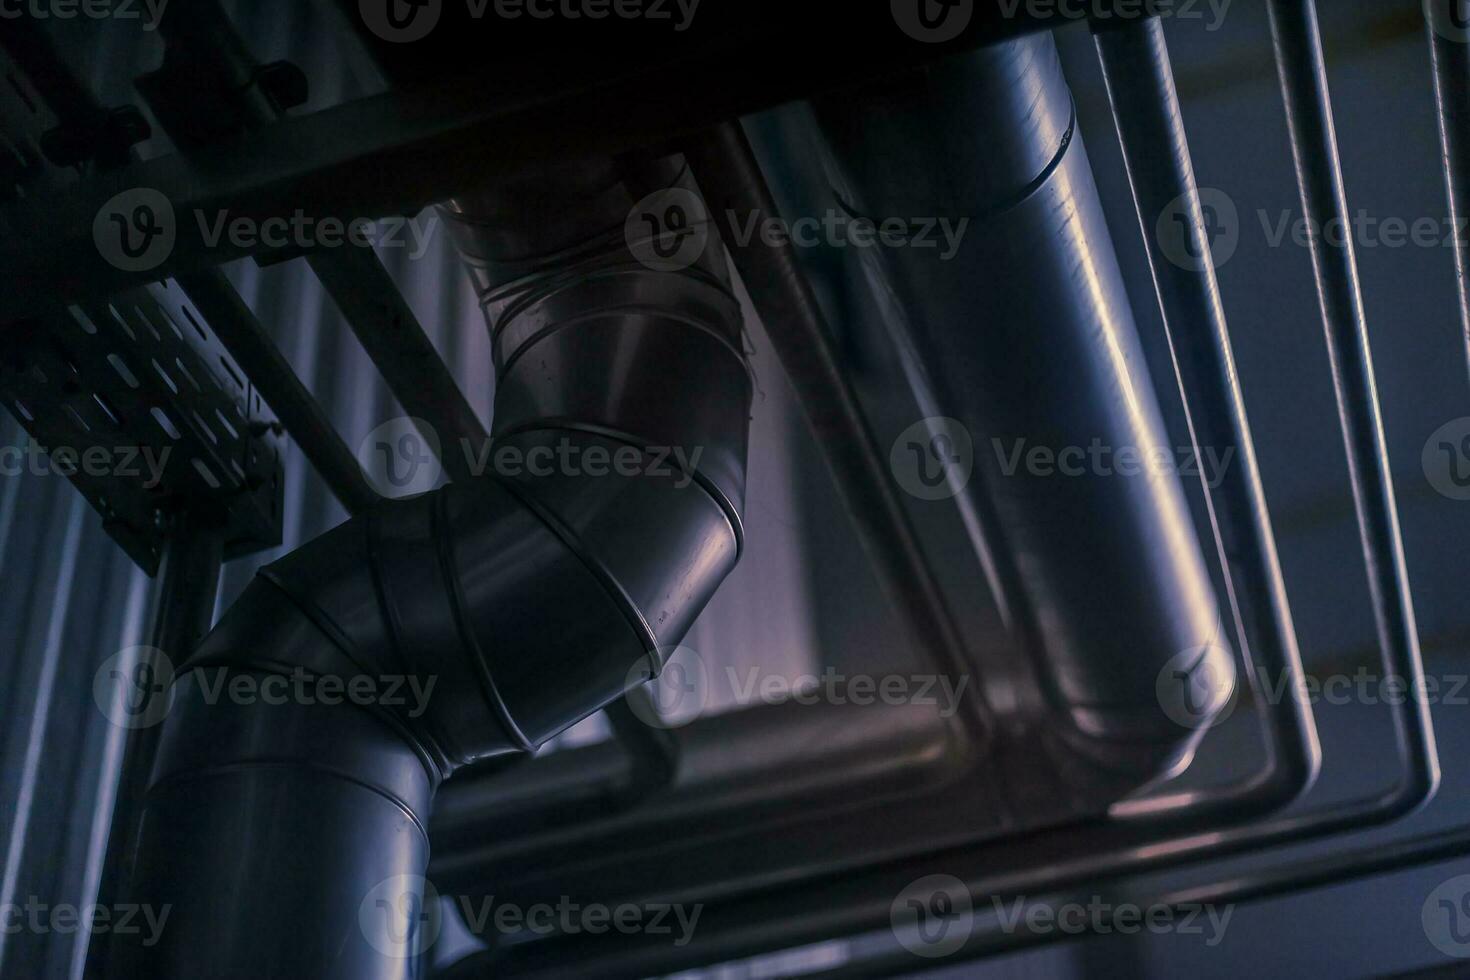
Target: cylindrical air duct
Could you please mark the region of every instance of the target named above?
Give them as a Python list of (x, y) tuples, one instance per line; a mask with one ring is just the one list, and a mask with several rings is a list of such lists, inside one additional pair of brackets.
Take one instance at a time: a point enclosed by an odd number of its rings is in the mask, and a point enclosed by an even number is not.
[[(1036, 727), (1077, 779), (1116, 796), (1183, 765), (1222, 699), (1232, 670), (1213, 591), (1181, 487), (1184, 457), (1168, 440), (1053, 40), (1037, 34), (818, 102), (815, 110), (830, 157), (835, 206), (884, 226), (915, 232), (908, 246), (865, 250), (865, 270), (874, 288), (897, 298), (942, 399), (972, 437), (976, 476), (965, 492), (980, 494), (1024, 630), (1048, 713)], [(952, 452), (953, 441), (921, 449)]]
[[(750, 393), (739, 307), (728, 287), (725, 251), (713, 233), (686, 267), (646, 262), (645, 242), (626, 234), (628, 210), (649, 188), (607, 163), (559, 169), (446, 207), (482, 296), (493, 335), (498, 379), (490, 473), (419, 497), (382, 503), (262, 571), (181, 671), (144, 814), (131, 901), (170, 908), (167, 928), (152, 947), (119, 935), (112, 975), (163, 979), (296, 977), (324, 980), (387, 980), (413, 976), (432, 910), (424, 897), (428, 815), (436, 786), (460, 766), (492, 755), (532, 749), (654, 674), (739, 557)], [(674, 199), (698, 202), (686, 176)]]

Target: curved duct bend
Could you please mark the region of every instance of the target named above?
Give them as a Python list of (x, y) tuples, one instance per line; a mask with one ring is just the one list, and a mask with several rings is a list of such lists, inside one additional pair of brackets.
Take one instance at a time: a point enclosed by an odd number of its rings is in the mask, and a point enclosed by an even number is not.
[[(111, 975), (171, 978), (277, 976), (377, 980), (414, 976), (430, 805), (439, 782), (474, 759), (531, 749), (653, 675), (738, 558), (751, 382), (744, 355), (739, 307), (728, 288), (724, 248), (712, 238), (696, 265), (678, 272), (656, 272), (636, 261), (624, 240), (623, 222), (637, 194), (610, 165), (572, 169), (447, 208), (487, 309), (497, 365), (496, 452), (519, 449), (525, 466), (409, 500), (386, 501), (263, 570), (185, 665), (163, 736), (140, 832), (132, 901), (170, 909), (168, 927), (154, 947), (119, 936)], [(259, 699), (232, 697), (232, 683), (260, 691)], [(533, 453), (577, 465), (532, 465)], [(573, 220), (555, 228), (541, 219), (547, 212)], [(288, 684), (313, 696), (290, 697)]]

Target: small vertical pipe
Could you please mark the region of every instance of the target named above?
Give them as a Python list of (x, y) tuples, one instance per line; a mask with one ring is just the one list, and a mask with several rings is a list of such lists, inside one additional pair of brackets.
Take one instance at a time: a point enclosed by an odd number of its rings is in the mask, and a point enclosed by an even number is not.
[[(1311, 252), (1378, 633), (1387, 666), (1414, 691), (1423, 690), (1423, 667), (1366, 324), (1353, 242), (1349, 235), (1336, 242), (1326, 235), (1311, 238)], [(1313, 227), (1350, 226), (1316, 7), (1312, 0), (1270, 0), (1269, 11), (1276, 59), (1290, 135), (1303, 212)], [(1437, 790), (1440, 774), (1432, 717), (1422, 699), (1411, 697), (1393, 720), (1409, 762), (1406, 790), (1424, 802)]]
[(1459, 310), (1466, 348), (1467, 364), (1470, 368), (1470, 244), (1465, 239), (1464, 223), (1470, 219), (1470, 5), (1464, 0), (1424, 0), (1433, 69), (1438, 123), (1451, 224), (1455, 231), (1454, 255), (1456, 263)]
[[(174, 666), (182, 664), (212, 624), (222, 563), (222, 537), (219, 529), (186, 512), (177, 516), (167, 543), (150, 634), (150, 646), (164, 654)], [(162, 730), (161, 724), (128, 730), (115, 792), (111, 823), (97, 902), (107, 908), (126, 900), (134, 857), (133, 847)], [(107, 933), (99, 932), (94, 936), (88, 960), (88, 976), (98, 976), (106, 957)]]

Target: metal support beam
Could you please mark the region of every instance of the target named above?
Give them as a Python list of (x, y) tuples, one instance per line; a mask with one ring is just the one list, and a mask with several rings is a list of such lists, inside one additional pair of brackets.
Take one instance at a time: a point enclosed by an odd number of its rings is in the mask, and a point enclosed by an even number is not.
[[(306, 259), (405, 410), (434, 428), (438, 438), (428, 440), (433, 446), (447, 440), (440, 460), (453, 480), (471, 477), (470, 453), (460, 451), (460, 442), (467, 439), (477, 452), (489, 441), (486, 432), (398, 288), (370, 246), (350, 242), (310, 254)], [(217, 0), (197, 0), (168, 10), (161, 24), (167, 45), (163, 67), (140, 82), (177, 145), (191, 157), (234, 133), (252, 133), (284, 116), (284, 107), (258, 81), (273, 69), (259, 63)], [(298, 71), (280, 62), (276, 70)]]
[[(429, 445), (441, 445), (440, 462), (452, 480), (468, 480), (474, 475), (471, 460), (490, 442), (488, 434), (386, 269), (371, 248), (348, 246), (311, 255), (306, 259), (406, 412), (432, 426), (439, 438)], [(462, 451), (465, 441), (475, 452)]]
[[(38, 203), (47, 221), (0, 245), (0, 263), (10, 287), (0, 289), (0, 326), (33, 312), (38, 295), (71, 297), (114, 292), (132, 284), (198, 270), (253, 254), (258, 248), (211, 233), (221, 215), (255, 221), (336, 218), (342, 220), (412, 214), (431, 204), (549, 161), (658, 146), (730, 118), (925, 63), (1004, 37), (1078, 22), (1060, 8), (1044, 16), (1006, 15), (1001, 4), (979, 3), (950, 14), (965, 26), (952, 40), (918, 40), (897, 23), (888, 4), (847, 5), (841, 13), (841, 40), (834, 41), (832, 12), (783, 0), (706, 0), (692, 29), (676, 44), (652, 43), (635, 53), (620, 52), (617, 65), (569, 62), (562, 48), (501, 60), (483, 55), (456, 63), (480, 65), (473, 77), (437, 78), (406, 89), (345, 103), (308, 116), (282, 118), (240, 139), (132, 165)], [(177, 237), (169, 256), (153, 269), (128, 271), (105, 261), (93, 243), (94, 221), (116, 195), (137, 188), (155, 189), (171, 202), (173, 217), (157, 216)], [(762, 51), (759, 70), (752, 70), (752, 50)]]
[(254, 315), (222, 273), (216, 270), (208, 270), (180, 277), (179, 284), (235, 358), (337, 498), (351, 514), (361, 513), (379, 498), (363, 475), (359, 464), (317, 402), (301, 381)]
[[(356, 459), (337, 434), (319, 403), (303, 385), (257, 319), (220, 271), (206, 268), (179, 283), (292, 436), (349, 513), (359, 513), (379, 498), (362, 474)], [(96, 116), (101, 109), (52, 45), (44, 32), (23, 18), (5, 35), (4, 44), (35, 84), (43, 86), (49, 106), (63, 124), (74, 124)], [(52, 282), (35, 282), (26, 287), (11, 283), (16, 289), (29, 288), (38, 302), (52, 301), (58, 291)], [(86, 262), (99, 255), (94, 246), (87, 247), (79, 258)], [(72, 184), (60, 195), (63, 200), (78, 189)], [(137, 282), (155, 281), (159, 276), (138, 275)], [(93, 290), (84, 295), (106, 297), (109, 292)], [(12, 294), (14, 289), (0, 288), (0, 296)]]

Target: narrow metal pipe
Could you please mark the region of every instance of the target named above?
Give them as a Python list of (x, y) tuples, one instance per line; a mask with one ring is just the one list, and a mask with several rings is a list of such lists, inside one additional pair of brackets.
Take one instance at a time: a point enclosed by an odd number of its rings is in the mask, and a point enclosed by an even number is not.
[[(1189, 793), (1143, 799), (1115, 808), (1114, 815), (1152, 817), (1186, 808), (1197, 819), (1201, 803), (1239, 820), (1285, 804), (1310, 789), (1320, 767), (1321, 751), (1310, 707), (1303, 696), (1303, 669), (1247, 412), (1240, 385), (1161, 21), (1151, 19), (1097, 31), (1095, 40), (1148, 256), (1192, 444), (1229, 454), (1218, 491), (1200, 474), (1248, 682), (1268, 731), (1269, 764), (1264, 773), (1222, 793)], [(1167, 249), (1157, 223), (1171, 211), (1180, 221), (1165, 230), (1179, 233), (1182, 250)], [(1279, 684), (1286, 697), (1269, 700), (1263, 692)]]
[[(172, 664), (183, 664), (212, 625), (222, 565), (223, 540), (220, 530), (186, 511), (176, 517), (168, 539), (150, 635), (150, 646), (164, 654)], [(97, 901), (108, 908), (126, 900), (135, 855), (132, 845), (137, 836), (145, 798), (162, 731), (157, 725), (135, 727), (127, 732), (118, 775), (109, 834)], [(135, 664), (139, 676), (126, 679), (146, 698), (169, 696), (152, 688), (151, 679), (156, 676), (164, 683), (168, 677), (155, 674), (159, 664)], [(107, 932), (95, 933), (88, 953), (89, 975), (96, 975), (106, 960)]]
[[(1333, 377), (1380, 648), (1392, 673), (1409, 681), (1409, 690), (1423, 690), (1423, 666), (1364, 312), (1354, 246), (1350, 235), (1335, 243), (1329, 235), (1311, 237), (1311, 253)], [(1317, 14), (1314, 0), (1270, 0), (1268, 10), (1304, 216), (1316, 227), (1350, 226)], [(1422, 699), (1412, 698), (1393, 716), (1396, 730), (1411, 763), (1403, 789), (1411, 797), (1426, 801), (1437, 791), (1440, 775), (1432, 718)]]
[(1470, 216), (1470, 17), (1463, 0), (1424, 0), (1434, 78), (1438, 123), (1451, 224), (1456, 229), (1454, 249), (1460, 317), (1466, 346), (1467, 363), (1470, 363), (1470, 244), (1464, 238), (1463, 225)]
[(609, 704), (604, 711), (615, 739), (628, 758), (628, 779), (614, 794), (616, 801), (624, 805), (634, 805), (646, 798), (647, 794), (670, 784), (676, 775), (679, 760), (678, 745), (671, 731), (648, 724), (647, 719), (658, 714), (655, 700), (646, 687), (634, 687), (622, 698)]

